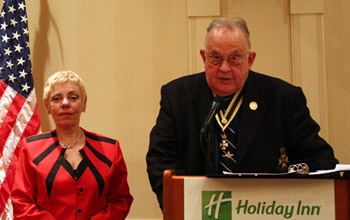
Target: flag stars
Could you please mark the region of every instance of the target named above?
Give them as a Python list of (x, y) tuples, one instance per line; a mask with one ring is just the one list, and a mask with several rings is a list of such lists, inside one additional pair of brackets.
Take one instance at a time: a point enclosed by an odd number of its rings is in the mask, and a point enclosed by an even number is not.
[(3, 54), (10, 56), (12, 52), (10, 49), (11, 48), (4, 49), (5, 51), (5, 53)]
[(22, 85), (22, 91), (26, 91), (28, 94), (28, 89), (30, 88), (27, 84), (27, 83), (24, 85)]
[(24, 0), (3, 0), (3, 7), (0, 13), (0, 61), (3, 63), (0, 67), (1, 78), (13, 88), (18, 93), (26, 97), (27, 97), (33, 86), (31, 71), (31, 62), (29, 59), (30, 53), (28, 41), (29, 32), (28, 25), (29, 20), (26, 14), (26, 6)]
[(21, 22), (27, 23), (27, 19), (28, 20), (26, 16), (26, 15), (22, 16), (21, 17)]
[(10, 75), (9, 76), (9, 82), (10, 80), (13, 84), (14, 82), (17, 78), (12, 74)]
[(2, 36), (2, 42), (4, 42), (5, 40), (6, 44), (10, 38), (7, 36), (7, 34), (4, 35), (6, 36)]
[[(17, 65), (22, 65), (23, 67), (23, 65), (25, 61), (26, 60), (23, 60), (22, 56), (21, 58), (16, 60), (18, 61)], [(24, 73), (24, 70), (23, 71)]]
[(25, 77), (28, 73), (25, 72), (25, 70), (23, 70), (19, 72), (20, 74), (20, 78), (25, 78)]
[(8, 26), (4, 20), (4, 23), (1, 24), (1, 28), (0, 29), (2, 30), (6, 30), (7, 26)]
[(18, 22), (14, 19), (16, 18), (10, 19), (11, 23), (10, 21), (11, 25), (15, 26)]
[(13, 14), (15, 14), (13, 13), (17, 10), (13, 7), (15, 6), (9, 6), (8, 9), (9, 7), (9, 12)]
[(8, 68), (11, 69), (12, 69), (12, 67), (14, 64), (13, 65), (11, 60), (8, 61), (6, 61), (7, 65)]
[(24, 10), (25, 8), (25, 6), (23, 2), (18, 4), (19, 5), (18, 8)]
[(29, 32), (27, 28), (23, 28), (23, 33), (27, 35), (29, 34)]
[(13, 34), (12, 39), (14, 39), (19, 40), (17, 39), (21, 36), (17, 33), (17, 31), (14, 33)]
[(14, 48), (15, 46), (15, 51), (16, 51), (20, 53), (23, 48), (24, 47), (19, 46), (21, 45), (19, 44), (16, 46), (15, 44)]

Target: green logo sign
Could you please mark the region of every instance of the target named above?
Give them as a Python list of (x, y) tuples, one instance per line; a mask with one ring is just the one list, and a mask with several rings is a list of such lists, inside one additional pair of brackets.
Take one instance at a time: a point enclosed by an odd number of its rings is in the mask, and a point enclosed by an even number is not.
[[(300, 200), (296, 203), (282, 204), (275, 200), (269, 201), (265, 201), (253, 202), (248, 200), (244, 200), (232, 201), (232, 191), (202, 191), (202, 220), (232, 220), (232, 213), (236, 216), (259, 216), (264, 217), (271, 216), (280, 216), (286, 219), (293, 219), (293, 217), (302, 216), (316, 216), (314, 217), (321, 216), (321, 205), (309, 205), (305, 204)], [(233, 205), (236, 208), (232, 209)]]
[(202, 220), (232, 220), (232, 200), (231, 191), (202, 191)]

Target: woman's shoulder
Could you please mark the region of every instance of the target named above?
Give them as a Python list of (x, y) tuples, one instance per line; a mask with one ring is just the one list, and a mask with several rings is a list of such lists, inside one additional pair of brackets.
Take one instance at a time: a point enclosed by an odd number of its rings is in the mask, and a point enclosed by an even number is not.
[(112, 144), (116, 144), (118, 142), (117, 140), (100, 134), (85, 130), (84, 128), (83, 130), (86, 137), (87, 138), (92, 140), (95, 141), (103, 142)]
[(33, 135), (23, 138), (18, 146), (18, 147), (22, 153), (20, 154), (25, 154), (29, 157), (31, 157), (35, 158), (51, 146), (57, 139), (56, 132), (54, 131), (48, 131), (50, 132), (46, 132)]
[(55, 131), (54, 130), (52, 131), (36, 134), (31, 136), (26, 137), (25, 139), (27, 143), (33, 142), (35, 141), (46, 140), (57, 136)]
[(108, 164), (113, 162), (111, 161), (117, 161), (121, 157), (122, 157), (121, 149), (118, 140), (112, 138), (96, 133), (89, 131), (83, 129), (86, 139), (86, 153), (90, 155), (94, 155), (101, 160), (105, 161)]

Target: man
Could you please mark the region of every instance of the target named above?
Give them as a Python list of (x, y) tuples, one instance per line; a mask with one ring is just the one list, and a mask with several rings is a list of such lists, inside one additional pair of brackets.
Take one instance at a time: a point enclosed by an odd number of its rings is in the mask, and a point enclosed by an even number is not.
[(234, 20), (220, 18), (213, 21), (208, 27), (204, 50), (200, 51), (205, 67), (205, 72), (187, 76), (174, 80), (161, 88), (160, 110), (156, 124), (151, 132), (149, 150), (147, 154), (147, 169), (152, 189), (157, 195), (160, 206), (162, 209), (162, 174), (165, 169), (174, 169), (178, 175), (203, 175), (208, 174), (205, 166), (207, 157), (202, 148), (208, 145), (205, 141), (201, 144), (202, 137), (200, 131), (210, 110), (213, 97), (218, 96), (224, 97), (227, 104), (216, 115), (209, 127), (209, 133), (213, 134), (213, 142), (208, 144), (211, 148), (212, 158), (209, 162), (213, 164), (212, 170), (219, 175), (224, 171), (236, 173), (237, 172), (253, 173), (266, 172), (286, 172), (289, 165), (303, 163), (311, 171), (334, 168), (338, 162), (334, 155), (332, 148), (318, 135), (320, 129), (317, 123), (311, 118), (304, 94), (301, 89), (279, 79), (257, 73), (251, 70), (256, 54), (251, 51), (249, 32), (245, 22), (241, 17)]

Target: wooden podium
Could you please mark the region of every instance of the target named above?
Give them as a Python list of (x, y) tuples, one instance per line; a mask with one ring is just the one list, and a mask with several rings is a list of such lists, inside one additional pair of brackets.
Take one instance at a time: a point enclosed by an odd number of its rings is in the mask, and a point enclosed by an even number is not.
[[(185, 213), (184, 202), (184, 183), (187, 178), (205, 178), (207, 177), (188, 176), (176, 176), (174, 170), (165, 170), (163, 177), (163, 218), (165, 220), (184, 220)], [(335, 220), (350, 220), (350, 189), (350, 182), (349, 178), (342, 177), (340, 178), (332, 179), (328, 179), (328, 181), (334, 181), (334, 202)], [(240, 178), (238, 177), (234, 178), (230, 178), (230, 181), (236, 181)], [(210, 179), (214, 178), (220, 181), (220, 179), (228, 179), (226, 178), (220, 178), (208, 177)], [(308, 178), (300, 178), (304, 181), (308, 181)], [(248, 178), (247, 182), (256, 178)], [(270, 181), (274, 181), (274, 179), (269, 177)], [(293, 177), (294, 181), (298, 181), (298, 179)], [(311, 180), (316, 181), (314, 180), (318, 178), (312, 178)], [(260, 177), (256, 179), (264, 179)], [(283, 178), (285, 180), (289, 178)], [(323, 179), (318, 179), (321, 181)]]

